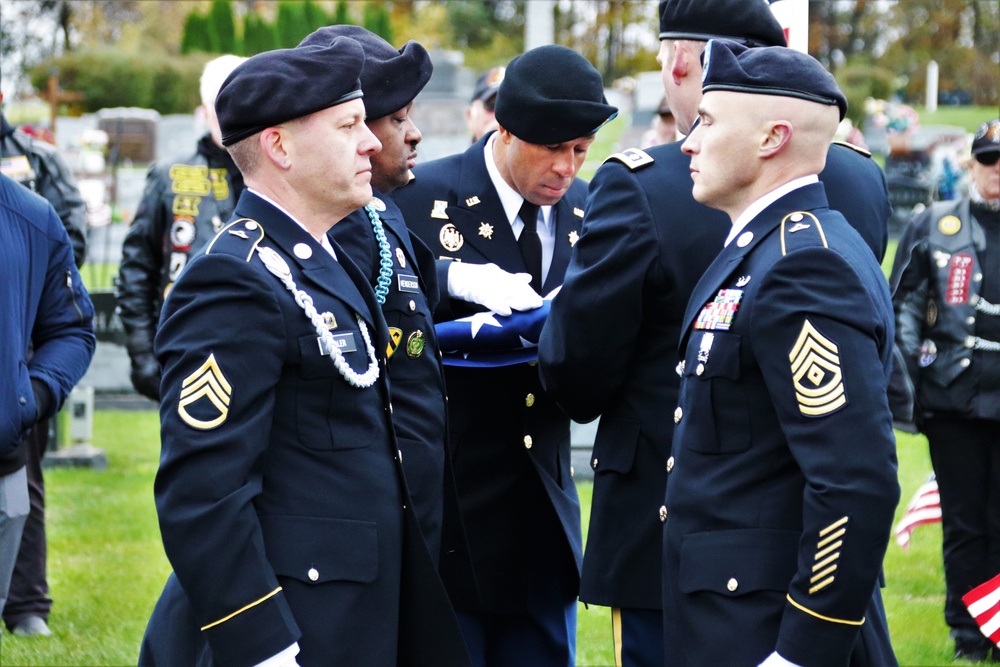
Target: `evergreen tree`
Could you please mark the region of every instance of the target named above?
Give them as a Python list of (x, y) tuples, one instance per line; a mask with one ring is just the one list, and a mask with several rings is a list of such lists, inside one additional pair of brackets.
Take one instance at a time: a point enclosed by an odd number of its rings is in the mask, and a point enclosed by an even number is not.
[(276, 30), (279, 48), (293, 48), (311, 32), (303, 10), (303, 4), (295, 0), (279, 0), (276, 24)]
[(181, 46), (181, 54), (187, 54), (197, 52), (202, 52), (211, 53), (212, 49), (211, 38), (209, 32), (208, 18), (197, 11), (192, 11), (185, 19), (182, 35)]
[(208, 15), (208, 27), (213, 53), (236, 53), (236, 41), (235, 24), (231, 0), (213, 0)]
[(393, 43), (392, 27), (389, 12), (383, 2), (365, 4), (363, 26), (370, 31), (381, 37), (391, 44)]
[(348, 11), (348, 5), (346, 0), (338, 0), (337, 4), (336, 4), (332, 21), (332, 25), (347, 25), (352, 24)]
[(310, 33), (320, 28), (330, 24), (330, 19), (322, 9), (312, 0), (305, 0), (302, 9)]
[(277, 38), (275, 27), (255, 12), (251, 12), (246, 15), (243, 26), (244, 37), (242, 54), (247, 57), (277, 48)]

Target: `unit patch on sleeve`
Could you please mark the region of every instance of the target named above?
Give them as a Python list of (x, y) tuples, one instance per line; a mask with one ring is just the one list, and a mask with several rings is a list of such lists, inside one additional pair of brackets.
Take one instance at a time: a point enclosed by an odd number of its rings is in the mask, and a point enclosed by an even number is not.
[(801, 331), (789, 355), (791, 365), (792, 377), (800, 412), (805, 417), (820, 417), (833, 413), (845, 405), (847, 400), (840, 363), (838, 346), (815, 328), (809, 321), (805, 320)]

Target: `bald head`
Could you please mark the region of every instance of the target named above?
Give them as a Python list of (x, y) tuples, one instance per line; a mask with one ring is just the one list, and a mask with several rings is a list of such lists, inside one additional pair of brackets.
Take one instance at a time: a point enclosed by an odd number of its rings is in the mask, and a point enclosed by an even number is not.
[(828, 147), (840, 122), (837, 107), (801, 99), (718, 90), (706, 92), (699, 107), (701, 121), (684, 142), (682, 149), (690, 156), (694, 198), (702, 203), (725, 212), (735, 221), (753, 202), (770, 192), (798, 178), (821, 172), (825, 164)]

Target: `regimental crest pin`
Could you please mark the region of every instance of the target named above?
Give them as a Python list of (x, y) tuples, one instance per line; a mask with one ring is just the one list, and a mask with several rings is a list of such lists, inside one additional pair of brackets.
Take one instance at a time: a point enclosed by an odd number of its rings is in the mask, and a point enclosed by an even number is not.
[(373, 197), (371, 202), (371, 206), (378, 212), (382, 212), (386, 211), (386, 206), (384, 202), (379, 198)]
[(739, 278), (736, 283), (736, 287), (743, 287), (747, 285), (751, 279), (750, 275), (744, 275)]
[(807, 319), (789, 355), (793, 383), (799, 408), (801, 414), (808, 417), (819, 417), (829, 415), (843, 407), (847, 402), (838, 348), (835, 342), (826, 337)]
[(320, 315), (323, 325), (326, 330), (335, 330), (338, 325), (334, 315), (330, 312), (325, 312)]
[(478, 232), (480, 236), (491, 241), (494, 229), (492, 225), (485, 222), (481, 222), (479, 228)]
[(396, 247), (395, 252), (396, 257), (399, 264), (401, 268), (406, 268), (406, 264), (405, 257), (404, 253), (401, 247)]
[(573, 230), (573, 231), (569, 232), (568, 237), (569, 243), (573, 248), (579, 239), (579, 235), (577, 231)]
[(227, 419), (232, 391), (232, 387), (224, 375), (213, 354), (210, 354), (204, 363), (195, 371), (183, 380), (179, 397), (178, 414), (185, 423), (198, 430), (210, 430), (224, 423)]
[(406, 347), (407, 356), (412, 359), (416, 359), (420, 357), (424, 350), (425, 346), (425, 338), (423, 332), (420, 330), (416, 330), (407, 338)]

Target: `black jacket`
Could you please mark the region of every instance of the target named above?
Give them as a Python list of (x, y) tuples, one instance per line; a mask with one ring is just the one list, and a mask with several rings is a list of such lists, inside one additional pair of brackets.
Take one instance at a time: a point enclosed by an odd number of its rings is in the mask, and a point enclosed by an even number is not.
[(154, 338), (164, 297), (190, 259), (206, 245), (231, 215), (243, 186), (243, 179), (228, 153), (216, 146), (207, 133), (199, 140), (195, 153), (159, 162), (150, 167), (141, 201), (124, 241), (116, 291), (118, 309), (127, 337), (127, 347), (134, 366), (151, 359)]
[(83, 265), (86, 253), (86, 206), (69, 168), (54, 147), (15, 129), (0, 114), (0, 155), (3, 173), (42, 196), (53, 205), (70, 238), (76, 267)]
[(897, 341), (916, 389), (916, 420), (934, 416), (1000, 420), (1000, 243), (1000, 213), (965, 199), (957, 201), (936, 203), (916, 216), (906, 228), (898, 246), (893, 272), (894, 300), (897, 322)]

